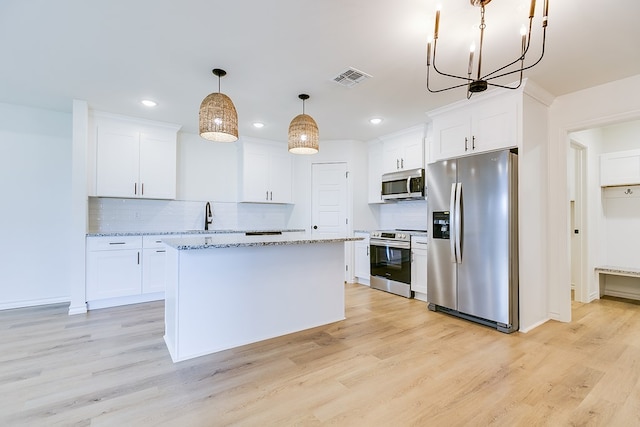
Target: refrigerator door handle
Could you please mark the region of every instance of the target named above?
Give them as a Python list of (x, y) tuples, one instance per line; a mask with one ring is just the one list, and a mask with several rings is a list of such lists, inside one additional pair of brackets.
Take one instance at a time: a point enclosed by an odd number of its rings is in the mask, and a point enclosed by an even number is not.
[(461, 201), (462, 183), (456, 183), (456, 193), (455, 198), (456, 202), (455, 207), (455, 218), (454, 216), (456, 234), (455, 232), (455, 247), (457, 263), (462, 263), (461, 248), (461, 212)]
[(455, 250), (455, 236), (457, 232), (455, 226), (453, 219), (454, 217), (456, 202), (455, 204), (456, 188), (456, 183), (452, 183), (451, 186), (450, 198), (449, 213), (449, 227), (450, 241), (451, 263), (457, 263), (457, 258)]
[(408, 177), (406, 183), (406, 188), (407, 194), (410, 194), (411, 192), (411, 185), (410, 187), (411, 181), (411, 177)]

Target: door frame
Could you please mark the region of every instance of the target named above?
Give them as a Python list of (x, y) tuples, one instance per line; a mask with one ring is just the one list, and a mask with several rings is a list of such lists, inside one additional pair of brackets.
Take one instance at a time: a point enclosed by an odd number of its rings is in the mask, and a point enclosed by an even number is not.
[[(576, 198), (574, 206), (575, 211), (579, 220), (579, 224), (580, 242), (577, 256), (579, 264), (578, 271), (578, 285), (574, 289), (574, 297), (575, 301), (588, 303), (590, 298), (589, 294), (588, 271), (589, 248), (587, 243), (590, 235), (589, 230), (589, 214), (587, 208), (587, 182), (586, 180), (588, 168), (587, 160), (589, 147), (582, 144), (574, 140), (570, 140), (568, 153), (571, 153), (571, 149), (575, 150), (576, 157), (574, 167), (575, 192)], [(569, 235), (573, 237), (574, 230), (569, 226)], [(571, 256), (569, 261), (573, 262), (573, 256)], [(573, 224), (570, 217), (569, 225)], [(573, 247), (571, 241), (569, 248)]]

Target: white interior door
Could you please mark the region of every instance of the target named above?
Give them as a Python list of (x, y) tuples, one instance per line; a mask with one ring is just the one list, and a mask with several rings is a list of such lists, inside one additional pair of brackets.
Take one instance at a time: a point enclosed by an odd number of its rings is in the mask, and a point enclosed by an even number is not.
[(312, 235), (319, 236), (346, 236), (348, 231), (347, 188), (347, 167), (346, 163), (314, 163), (312, 166), (312, 202), (311, 229)]

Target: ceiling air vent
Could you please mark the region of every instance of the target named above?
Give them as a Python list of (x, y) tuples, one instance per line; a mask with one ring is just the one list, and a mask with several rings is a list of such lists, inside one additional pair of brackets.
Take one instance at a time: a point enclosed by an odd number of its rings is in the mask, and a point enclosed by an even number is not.
[(352, 87), (363, 82), (368, 79), (372, 77), (372, 76), (365, 73), (354, 68), (349, 68), (332, 79), (335, 82), (343, 86), (348, 87)]

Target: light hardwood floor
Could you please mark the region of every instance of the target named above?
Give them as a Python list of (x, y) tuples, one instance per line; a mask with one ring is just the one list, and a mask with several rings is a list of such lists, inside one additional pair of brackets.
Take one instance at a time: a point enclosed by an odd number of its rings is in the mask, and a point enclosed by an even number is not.
[[(156, 425), (181, 426), (303, 426), (326, 425), (351, 426), (480, 426), (591, 425), (613, 426), (640, 425), (640, 306), (621, 301), (604, 299), (587, 305), (573, 302), (573, 320), (570, 324), (550, 321), (531, 332), (507, 335), (440, 313), (429, 312), (423, 302), (406, 299), (350, 283), (345, 287), (347, 308), (345, 321), (175, 364), (171, 361), (163, 340), (163, 304), (158, 302), (92, 311), (85, 315), (67, 316), (67, 304), (0, 312), (0, 425), (127, 426)], [(226, 325), (203, 325), (203, 334), (208, 327), (220, 328)]]

